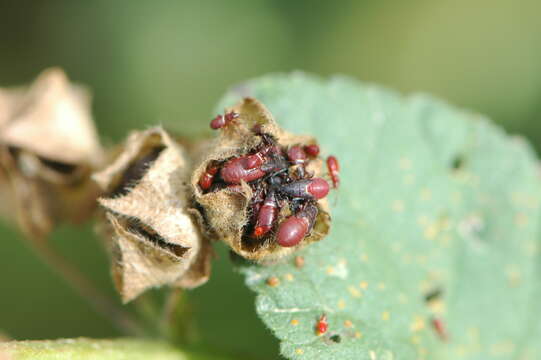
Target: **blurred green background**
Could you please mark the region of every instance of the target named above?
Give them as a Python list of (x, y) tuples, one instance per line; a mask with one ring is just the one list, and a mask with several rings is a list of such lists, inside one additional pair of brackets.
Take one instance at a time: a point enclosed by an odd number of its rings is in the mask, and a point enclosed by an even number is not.
[[(93, 110), (104, 144), (121, 140), (129, 130), (159, 123), (183, 133), (192, 135), (205, 133), (216, 102), (227, 87), (246, 79), (271, 72), (302, 70), (323, 75), (342, 73), (407, 92), (429, 92), (453, 103), (486, 114), (512, 132), (526, 135), (538, 150), (541, 143), (541, 22), (541, 1), (452, 0), (370, 1), (308, 1), (264, 0), (228, 1), (0, 1), (0, 87), (30, 82), (44, 68), (55, 65), (63, 67), (72, 80), (89, 85), (94, 94)], [(53, 273), (35, 258), (16, 231), (7, 225), (1, 225), (0, 298), (0, 329), (17, 339), (28, 339), (82, 336), (103, 337), (118, 335), (106, 319), (97, 314)], [(201, 343), (234, 354), (246, 354), (256, 358), (274, 358), (277, 352), (276, 343), (255, 317), (252, 296), (243, 286), (240, 276), (232, 272), (226, 252), (221, 248), (210, 284), (189, 293), (197, 316)], [(107, 261), (89, 225), (83, 230), (67, 227), (60, 228), (52, 238), (54, 244), (106, 290), (112, 294)]]

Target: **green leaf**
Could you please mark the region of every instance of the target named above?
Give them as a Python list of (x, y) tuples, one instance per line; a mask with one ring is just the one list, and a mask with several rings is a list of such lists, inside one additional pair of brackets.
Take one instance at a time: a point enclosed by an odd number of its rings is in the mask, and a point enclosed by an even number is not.
[(161, 342), (137, 339), (99, 340), (80, 338), (71, 339), (36, 341), (27, 341), (0, 343), (0, 359), (13, 360), (64, 360), (85, 360), (89, 359), (112, 360), (145, 360), (149, 359), (158, 360), (219, 360), (224, 358), (208, 355), (202, 355), (181, 351), (171, 346)]
[[(454, 108), (429, 96), (417, 95), (406, 98), (387, 90), (343, 77), (334, 77), (327, 81), (299, 73), (289, 75), (273, 75), (250, 81), (230, 91), (220, 104), (221, 109), (247, 95), (254, 96), (267, 106), (286, 130), (314, 135), (319, 139), (324, 154), (335, 154), (341, 162), (341, 188), (331, 196), (333, 223), (330, 236), (300, 252), (306, 265), (298, 270), (291, 259), (273, 266), (248, 265), (242, 268), (248, 286), (258, 294), (256, 303), (257, 313), (280, 340), (282, 355), (292, 359), (534, 359), (541, 351), (541, 305), (539, 301), (541, 268), (539, 236), (541, 192), (539, 167), (532, 150), (521, 138), (508, 136), (480, 115)], [(317, 336), (313, 328), (321, 314), (328, 315), (329, 331), (323, 336)], [(448, 341), (441, 340), (431, 324), (434, 317), (442, 320), (448, 332)], [(436, 290), (442, 290), (440, 299), (427, 303), (425, 296)], [(272, 275), (280, 280), (279, 286), (270, 286), (265, 282)]]

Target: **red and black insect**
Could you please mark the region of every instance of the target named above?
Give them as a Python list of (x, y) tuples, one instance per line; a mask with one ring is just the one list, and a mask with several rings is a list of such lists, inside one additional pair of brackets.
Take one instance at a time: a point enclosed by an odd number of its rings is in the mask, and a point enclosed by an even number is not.
[(313, 178), (311, 179), (304, 179), (291, 182), (283, 185), (279, 188), (279, 192), (286, 194), (291, 197), (296, 198), (318, 200), (326, 197), (329, 191), (329, 187), (328, 182), (321, 178)]
[(328, 324), (327, 317), (324, 313), (318, 320), (315, 326), (315, 332), (317, 336), (320, 336), (326, 333), (328, 330), (329, 325)]
[(269, 190), (265, 199), (258, 211), (258, 215), (255, 226), (253, 234), (254, 237), (260, 237), (268, 233), (272, 228), (277, 217), (279, 208), (277, 199), (274, 189)]

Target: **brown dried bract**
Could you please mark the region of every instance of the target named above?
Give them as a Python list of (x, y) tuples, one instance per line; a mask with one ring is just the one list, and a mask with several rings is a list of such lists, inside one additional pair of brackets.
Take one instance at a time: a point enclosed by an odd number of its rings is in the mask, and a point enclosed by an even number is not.
[(210, 271), (211, 248), (208, 242), (203, 239), (187, 208), (187, 200), (190, 163), (182, 148), (160, 127), (141, 132), (132, 132), (113, 164), (93, 176), (105, 193), (99, 200), (105, 211), (108, 222), (106, 226), (109, 234), (112, 257), (112, 272), (116, 286), (125, 302), (130, 301), (149, 288), (167, 285), (189, 288), (198, 286), (207, 281)]
[[(263, 263), (270, 263), (290, 254), (311, 243), (320, 240), (327, 235), (330, 225), (330, 218), (326, 199), (317, 200), (318, 213), (313, 229), (298, 245), (291, 247), (282, 247), (277, 244), (274, 231), (263, 239), (255, 239), (247, 234), (246, 229), (251, 217), (249, 206), (253, 191), (247, 183), (241, 181), (241, 188), (235, 190), (226, 188), (204, 193), (198, 184), (201, 177), (208, 168), (234, 157), (238, 157), (252, 152), (260, 146), (262, 139), (254, 133), (254, 125), (260, 133), (268, 134), (274, 138), (280, 146), (286, 148), (290, 146), (301, 144), (318, 144), (313, 137), (295, 135), (287, 132), (280, 128), (269, 111), (259, 102), (252, 98), (247, 98), (225, 112), (238, 114), (231, 124), (221, 129), (217, 138), (210, 142), (201, 154), (191, 178), (191, 183), (198, 209), (206, 222), (207, 228), (217, 238), (223, 241), (230, 246), (232, 250), (243, 257)], [(305, 169), (317, 176), (321, 176), (323, 163), (320, 159), (313, 159)], [(285, 206), (280, 212), (277, 223), (291, 215), (291, 211)]]
[(98, 194), (98, 189), (90, 179), (90, 172), (99, 165), (104, 157), (90, 113), (90, 97), (84, 88), (71, 84), (64, 73), (59, 69), (52, 68), (43, 72), (28, 89), (0, 89), (0, 184), (2, 200), (2, 211), (9, 215), (15, 213), (23, 231), (34, 238), (44, 238), (57, 223), (65, 220), (77, 223), (87, 218), (95, 207), (95, 200)]

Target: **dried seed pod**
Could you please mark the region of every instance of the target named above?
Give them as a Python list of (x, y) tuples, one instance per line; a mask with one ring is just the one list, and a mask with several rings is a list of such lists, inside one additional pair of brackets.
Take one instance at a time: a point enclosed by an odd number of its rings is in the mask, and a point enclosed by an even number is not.
[(211, 252), (210, 245), (201, 235), (187, 207), (188, 187), (190, 163), (182, 148), (160, 127), (141, 132), (133, 132), (116, 158), (109, 167), (93, 176), (106, 194), (98, 200), (104, 208), (108, 222), (106, 226), (109, 233), (112, 262), (112, 271), (115, 284), (124, 302), (130, 301), (149, 288), (167, 285), (186, 288), (196, 287), (206, 282), (209, 276)]
[(43, 72), (28, 89), (0, 89), (0, 164), (3, 169), (5, 184), (11, 193), (11, 199), (3, 205), (10, 210), (16, 209), (16, 214), (23, 231), (34, 238), (43, 238), (51, 231), (56, 223), (66, 220), (77, 223), (87, 218), (95, 207), (95, 200), (98, 194), (98, 188), (90, 179), (90, 172), (102, 162), (103, 154), (90, 113), (90, 97), (85, 89), (71, 84), (64, 73), (59, 69), (50, 69)]
[[(287, 150), (295, 146), (318, 145), (313, 137), (295, 135), (287, 132), (280, 128), (268, 110), (259, 102), (252, 98), (247, 98), (225, 112), (239, 114), (232, 123), (219, 129), (219, 136), (207, 144), (206, 148), (200, 152), (198, 161), (191, 179), (193, 191), (197, 207), (205, 221), (208, 229), (217, 238), (228, 244), (234, 252), (246, 258), (263, 263), (271, 263), (294, 252), (303, 246), (322, 239), (329, 232), (330, 218), (326, 199), (310, 199), (317, 207), (318, 212), (311, 231), (296, 246), (288, 247), (280, 246), (276, 240), (276, 231), (279, 223), (298, 211), (294, 201), (278, 201), (281, 205), (272, 231), (265, 231), (262, 237), (261, 231), (254, 231), (264, 198), (259, 191), (264, 186), (267, 192), (273, 187), (281, 186), (281, 175), (288, 179), (298, 176), (321, 176), (323, 163), (320, 158), (313, 158), (305, 164), (297, 164), (287, 159)], [(200, 181), (210, 169), (216, 167), (222, 168), (210, 189), (201, 188)], [(297, 166), (303, 166), (302, 172), (295, 171)]]

